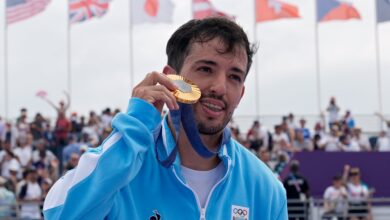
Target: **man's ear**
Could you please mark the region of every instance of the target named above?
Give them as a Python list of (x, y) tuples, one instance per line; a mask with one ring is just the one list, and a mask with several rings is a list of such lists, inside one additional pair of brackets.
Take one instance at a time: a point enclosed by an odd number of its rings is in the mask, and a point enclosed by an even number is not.
[(167, 65), (163, 68), (163, 73), (167, 75), (170, 74), (178, 74), (176, 72), (171, 66)]

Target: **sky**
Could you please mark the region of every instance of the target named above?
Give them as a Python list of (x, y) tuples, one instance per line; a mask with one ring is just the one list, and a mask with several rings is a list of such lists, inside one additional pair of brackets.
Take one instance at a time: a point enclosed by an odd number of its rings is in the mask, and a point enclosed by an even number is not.
[[(390, 69), (390, 22), (375, 25), (375, 0), (349, 0), (360, 13), (362, 20), (334, 21), (316, 24), (315, 19), (315, 0), (287, 0), (283, 1), (298, 6), (301, 19), (286, 19), (256, 24), (254, 20), (254, 0), (211, 0), (215, 8), (235, 16), (237, 21), (247, 33), (251, 41), (258, 43), (259, 49), (246, 82), (246, 92), (235, 114), (236, 121), (243, 124), (245, 130), (259, 113), (265, 124), (273, 122), (289, 112), (315, 120), (320, 110), (324, 111), (331, 96), (335, 96), (343, 112), (348, 109), (368, 128), (377, 127), (373, 114), (380, 110), (378, 86), (381, 86), (383, 112), (390, 115), (390, 99), (386, 97), (390, 92)], [(4, 0), (0, 6), (0, 116), (5, 116), (5, 75), (4, 71), (5, 59), (5, 35), (7, 38), (9, 117), (14, 119), (22, 106), (28, 108), (30, 118), (38, 111), (49, 117), (54, 118), (56, 113), (49, 105), (34, 95), (40, 90), (47, 91), (48, 97), (56, 103), (65, 98), (63, 92), (68, 90), (68, 82), (71, 82), (71, 111), (85, 116), (91, 109), (100, 113), (105, 107), (126, 109), (131, 93), (132, 87), (142, 80), (145, 74), (154, 71), (161, 71), (166, 63), (165, 45), (171, 34), (181, 25), (192, 18), (190, 0), (172, 0), (175, 6), (172, 24), (162, 23), (136, 24), (130, 30), (129, 0), (112, 0), (109, 11), (104, 17), (72, 25), (68, 33), (67, 20), (67, 0), (52, 0), (45, 11), (30, 19), (9, 26), (6, 31), (4, 23)], [(377, 73), (376, 32), (378, 36), (380, 64), (380, 78)], [(69, 48), (71, 75), (67, 73)], [(318, 72), (317, 74), (316, 47), (319, 53)], [(318, 34), (318, 45), (314, 44), (316, 29)], [(69, 47), (67, 39), (69, 33)]]

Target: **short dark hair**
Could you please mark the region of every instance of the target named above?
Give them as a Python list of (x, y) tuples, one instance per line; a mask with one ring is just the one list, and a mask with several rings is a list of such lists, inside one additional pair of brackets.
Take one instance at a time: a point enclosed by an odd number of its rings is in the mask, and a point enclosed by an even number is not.
[(201, 43), (207, 42), (219, 37), (226, 47), (224, 51), (218, 51), (222, 54), (235, 52), (236, 46), (242, 46), (246, 51), (248, 62), (246, 72), (249, 72), (252, 62), (252, 58), (258, 46), (249, 43), (247, 35), (242, 28), (235, 22), (223, 17), (211, 17), (199, 20), (195, 19), (189, 21), (177, 29), (168, 41), (166, 48), (166, 53), (168, 57), (168, 64), (178, 72), (180, 72), (185, 59), (190, 51), (192, 44), (196, 42)]

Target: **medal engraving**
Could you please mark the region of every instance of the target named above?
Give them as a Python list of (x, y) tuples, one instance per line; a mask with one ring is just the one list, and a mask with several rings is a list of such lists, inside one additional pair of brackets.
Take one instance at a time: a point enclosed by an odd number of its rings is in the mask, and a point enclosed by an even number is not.
[(191, 85), (190, 85), (182, 80), (173, 80), (173, 82), (178, 88), (181, 92), (187, 93), (191, 93), (192, 91)]

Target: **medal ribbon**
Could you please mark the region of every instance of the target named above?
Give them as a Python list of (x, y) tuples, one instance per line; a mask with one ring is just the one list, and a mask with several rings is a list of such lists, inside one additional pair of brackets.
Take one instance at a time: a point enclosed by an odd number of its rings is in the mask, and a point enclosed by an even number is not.
[[(168, 168), (173, 163), (176, 158), (177, 153), (178, 149), (178, 141), (180, 126), (182, 123), (185, 132), (187, 135), (188, 139), (191, 144), (193, 148), (201, 157), (205, 158), (209, 158), (217, 154), (223, 145), (225, 145), (230, 140), (231, 136), (230, 129), (226, 128), (224, 129), (222, 139), (218, 147), (217, 151), (211, 151), (207, 149), (204, 145), (199, 135), (197, 126), (195, 122), (193, 113), (191, 105), (178, 102), (180, 109), (171, 111), (170, 112), (171, 119), (175, 129), (174, 133), (175, 142), (175, 146), (170, 154), (165, 159), (161, 160), (157, 148), (157, 144), (155, 145), (155, 149), (156, 157), (160, 164)], [(163, 129), (161, 129), (159, 136), (161, 135)]]

